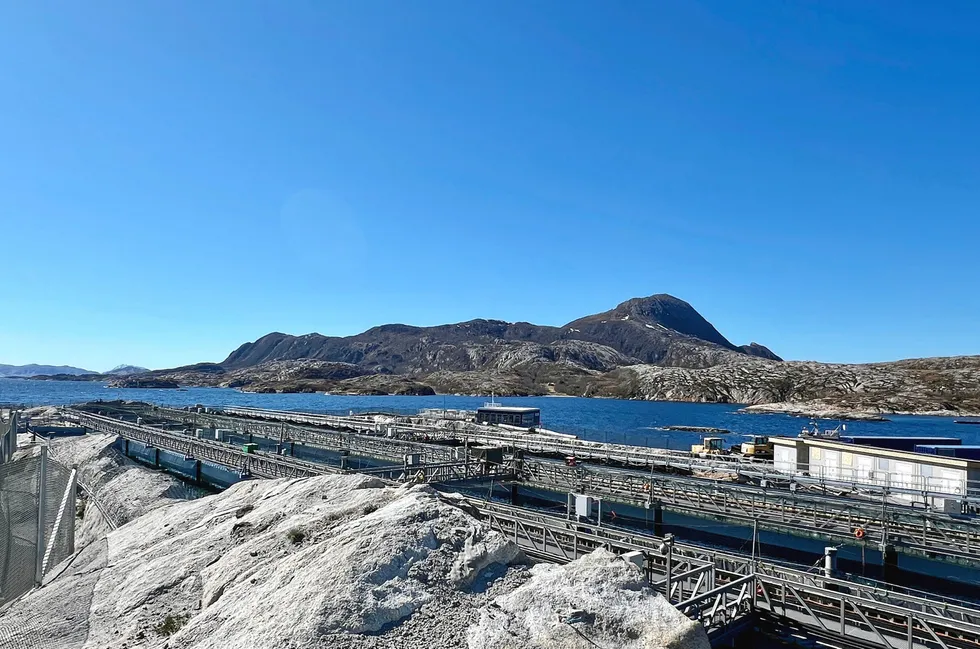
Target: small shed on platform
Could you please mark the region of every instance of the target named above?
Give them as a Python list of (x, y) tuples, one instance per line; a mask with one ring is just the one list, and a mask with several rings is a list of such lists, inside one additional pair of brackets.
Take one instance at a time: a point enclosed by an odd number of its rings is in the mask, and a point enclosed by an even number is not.
[(483, 407), (477, 408), (477, 423), (502, 424), (525, 428), (539, 427), (541, 422), (539, 408), (505, 406), (488, 404)]

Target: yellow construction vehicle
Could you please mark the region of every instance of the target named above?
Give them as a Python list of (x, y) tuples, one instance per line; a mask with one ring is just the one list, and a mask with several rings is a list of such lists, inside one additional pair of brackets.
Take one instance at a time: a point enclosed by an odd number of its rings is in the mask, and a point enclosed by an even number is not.
[(743, 456), (762, 459), (771, 459), (774, 454), (774, 445), (767, 436), (753, 435), (744, 435), (748, 439), (741, 444), (740, 451)]
[(692, 445), (691, 450), (692, 454), (701, 456), (726, 454), (726, 450), (724, 447), (722, 438), (718, 437), (704, 437), (701, 444)]

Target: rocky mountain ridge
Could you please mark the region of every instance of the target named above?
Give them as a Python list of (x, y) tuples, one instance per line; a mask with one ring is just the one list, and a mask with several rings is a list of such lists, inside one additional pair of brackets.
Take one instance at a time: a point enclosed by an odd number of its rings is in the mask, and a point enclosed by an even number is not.
[(375, 327), (352, 337), (332, 337), (315, 334), (296, 336), (275, 332), (240, 346), (221, 363), (196, 365), (129, 376), (112, 383), (121, 387), (174, 387), (178, 385), (217, 385), (255, 391), (332, 391), (360, 394), (428, 394), (439, 392), (497, 391), (503, 394), (565, 393), (582, 390), (593, 377), (624, 367), (646, 363), (701, 368), (736, 359), (762, 357), (779, 360), (770, 350), (756, 343), (739, 348), (726, 339), (688, 303), (666, 294), (628, 300), (611, 310), (575, 320), (562, 328), (482, 319), (432, 327), (392, 324)]
[(747, 410), (759, 412), (786, 412), (807, 417), (819, 413), (828, 417), (874, 414), (927, 414), (961, 416), (980, 413), (980, 356), (961, 356), (866, 364), (834, 364), (796, 361), (780, 362), (758, 359), (737, 363), (728, 363), (702, 369), (668, 368), (645, 365), (622, 368), (600, 377), (596, 392), (634, 399), (752, 404), (758, 406)]
[[(465, 394), (510, 396), (552, 394), (646, 400), (749, 404), (757, 412), (788, 412), (802, 416), (847, 417), (887, 414), (926, 414), (966, 416), (980, 414), (980, 356), (914, 359), (885, 363), (847, 365), (796, 361), (776, 361), (734, 354), (729, 361), (701, 369), (634, 364), (602, 370), (607, 359), (583, 354), (556, 360), (523, 345), (519, 350), (508, 348), (498, 354), (501, 361), (491, 369), (464, 371), (439, 371), (421, 375), (374, 374), (354, 365), (311, 360), (275, 361), (250, 368), (229, 371), (216, 364), (203, 364), (181, 371), (149, 374), (176, 384), (233, 387), (255, 392), (308, 392), (321, 391), (350, 394)], [(126, 377), (131, 382), (140, 377)]]
[(609, 311), (577, 319), (562, 327), (557, 327), (479, 319), (460, 323), (428, 327), (393, 324), (379, 326), (353, 336), (332, 337), (314, 333), (298, 337), (276, 332), (242, 345), (219, 364), (230, 371), (273, 361), (307, 359), (354, 364), (376, 373), (389, 374), (423, 374), (440, 371), (467, 371), (500, 369), (514, 358), (529, 354), (562, 357), (577, 356), (581, 350), (619, 365), (646, 363), (685, 367), (706, 367), (720, 362), (732, 354), (778, 358), (762, 345), (737, 347), (727, 340), (688, 303), (669, 295), (661, 294), (628, 300)]
[(758, 406), (768, 411), (865, 416), (886, 413), (932, 413), (962, 415), (980, 413), (980, 356), (906, 360), (889, 363), (849, 365), (782, 360), (758, 342), (736, 347), (687, 303), (665, 294), (625, 301), (612, 310), (578, 319), (560, 328), (482, 319), (434, 328), (384, 324), (352, 337), (300, 336), (273, 333), (238, 348), (221, 363), (208, 363), (124, 377), (113, 384), (132, 387), (192, 385), (223, 386), (258, 392), (325, 392), (347, 394), (387, 394), (564, 395), (651, 400), (734, 403)]

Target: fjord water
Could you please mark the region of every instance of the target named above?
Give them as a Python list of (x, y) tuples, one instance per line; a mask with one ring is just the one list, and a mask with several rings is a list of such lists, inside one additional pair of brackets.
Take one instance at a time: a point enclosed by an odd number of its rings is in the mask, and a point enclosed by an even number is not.
[[(795, 436), (808, 420), (780, 414), (742, 414), (738, 405), (634, 401), (564, 397), (497, 398), (501, 404), (537, 407), (541, 409), (542, 425), (550, 429), (571, 433), (594, 440), (684, 449), (701, 438), (697, 433), (657, 430), (664, 426), (676, 425), (712, 427), (730, 430), (729, 441), (735, 444), (740, 434), (757, 434)], [(108, 388), (102, 383), (70, 381), (42, 381), (0, 378), (0, 404), (59, 405), (96, 400), (136, 400), (177, 407), (199, 404), (211, 406), (246, 406), (274, 409), (337, 413), (375, 411), (391, 411), (408, 414), (423, 408), (475, 409), (488, 401), (485, 397), (447, 396), (348, 396), (313, 394), (252, 394), (224, 388), (189, 388), (185, 390)], [(937, 417), (889, 416), (887, 422), (846, 422), (847, 433), (858, 435), (957, 436), (967, 444), (980, 444), (980, 426), (956, 425), (951, 418)], [(838, 422), (820, 422), (821, 428), (834, 427)]]

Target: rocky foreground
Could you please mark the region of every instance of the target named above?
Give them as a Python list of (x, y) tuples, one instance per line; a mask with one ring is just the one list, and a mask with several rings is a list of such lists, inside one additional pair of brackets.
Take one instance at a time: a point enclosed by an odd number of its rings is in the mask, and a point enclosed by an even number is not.
[(19, 600), (0, 619), (0, 636), (18, 645), (86, 649), (176, 648), (187, 649), (342, 648), (499, 649), (536, 648), (709, 649), (705, 631), (645, 587), (640, 569), (606, 552), (599, 552), (567, 566), (529, 565), (517, 547), (470, 516), (461, 501), (423, 486), (391, 487), (371, 477), (351, 475), (291, 480), (245, 481), (218, 495), (157, 507), (91, 544), (56, 569), (53, 580)]

